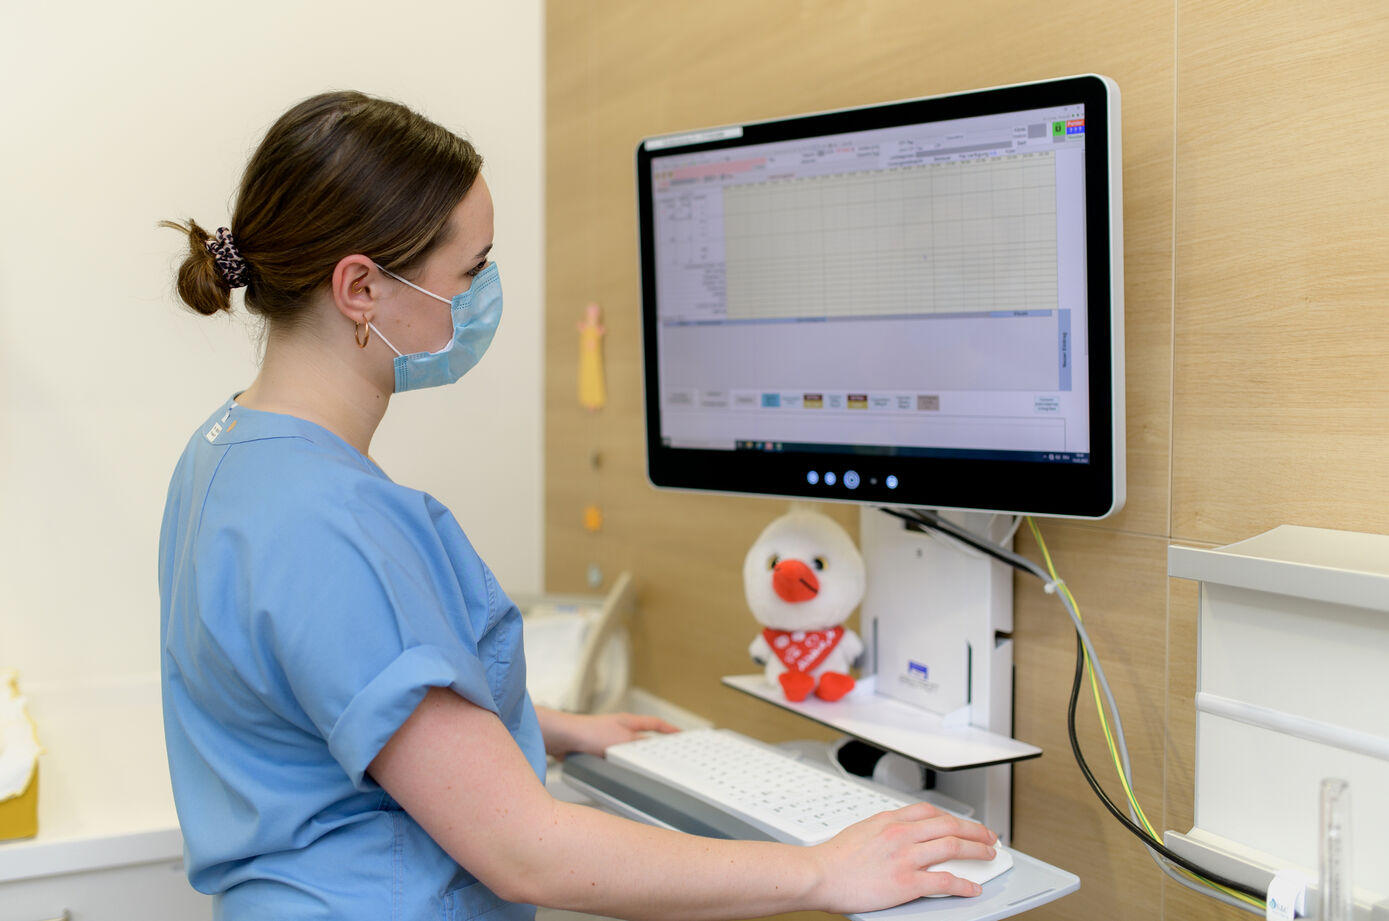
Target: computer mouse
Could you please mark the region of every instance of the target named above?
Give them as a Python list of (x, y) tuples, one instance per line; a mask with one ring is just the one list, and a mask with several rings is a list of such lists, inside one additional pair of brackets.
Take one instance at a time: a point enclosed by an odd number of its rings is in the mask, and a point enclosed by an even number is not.
[[(963, 879), (982, 885), (1000, 875), (1013, 867), (1014, 859), (1010, 851), (996, 844), (994, 858), (989, 860), (975, 859), (952, 859), (930, 866), (931, 871), (948, 872)], [(942, 897), (947, 894), (940, 894), (932, 897)]]

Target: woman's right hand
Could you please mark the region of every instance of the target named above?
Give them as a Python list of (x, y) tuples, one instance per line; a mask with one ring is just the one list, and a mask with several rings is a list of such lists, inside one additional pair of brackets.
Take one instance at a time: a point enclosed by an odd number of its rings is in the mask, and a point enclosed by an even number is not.
[(641, 824), (585, 806), (556, 800), (546, 789), (527, 758), (498, 716), (447, 689), (434, 687), (372, 761), (369, 775), (459, 863), (503, 900), (549, 906), (608, 917), (660, 919), (676, 917), (708, 921), (767, 916), (810, 908), (843, 913), (885, 908), (931, 894), (974, 895), (980, 890), (971, 883), (927, 868), (951, 858), (990, 859), (995, 837), (980, 825), (953, 817), (924, 802), (870, 818), (811, 848), (767, 841), (719, 840)]
[(997, 836), (980, 824), (956, 817), (924, 802), (874, 816), (849, 827), (830, 840), (809, 849), (820, 871), (818, 899), (826, 911), (841, 913), (871, 911), (895, 906), (924, 896), (937, 895), (975, 896), (981, 893), (981, 886), (948, 873), (932, 871), (927, 868), (951, 859), (992, 860)]

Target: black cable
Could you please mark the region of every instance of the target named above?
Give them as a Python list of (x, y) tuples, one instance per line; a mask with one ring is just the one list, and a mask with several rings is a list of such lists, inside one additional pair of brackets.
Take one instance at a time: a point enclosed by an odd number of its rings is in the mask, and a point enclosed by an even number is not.
[(942, 526), (937, 522), (925, 517), (915, 515), (884, 507), (879, 509), (884, 513), (907, 522), (909, 529), (924, 533), (929, 530), (938, 532), (959, 540), (997, 560), (1023, 572), (1035, 575), (1031, 570), (1005, 555), (998, 547), (962, 530), (958, 533)]
[[(1099, 784), (1082, 753), (1076, 728), (1076, 708), (1084, 672), (1085, 650), (1080, 631), (1076, 629), (1077, 656), (1075, 673), (1068, 704), (1067, 727), (1073, 755), (1083, 775), (1097, 797), (1123, 826), (1142, 840), (1144, 844), (1171, 862), (1211, 882), (1264, 901), (1267, 894), (1214, 873), (1177, 854), (1153, 838), (1119, 809)], [(961, 528), (943, 526), (949, 523), (934, 514), (907, 513), (883, 507), (881, 511), (906, 522), (911, 529), (919, 532), (936, 531), (959, 540), (979, 551), (1022, 572), (1042, 578), (1040, 571), (1024, 565), (1006, 555), (1001, 548)]]
[(1120, 810), (1099, 784), (1082, 753), (1076, 727), (1076, 709), (1084, 671), (1085, 653), (1084, 646), (1077, 631), (1076, 646), (1076, 666), (1068, 704), (1067, 719), (1068, 734), (1074, 757), (1082, 773), (1092, 789), (1106, 807), (1123, 826), (1142, 840), (1144, 844), (1171, 862), (1211, 882), (1242, 893), (1263, 901), (1267, 895), (1249, 886), (1234, 881), (1211, 872), (1172, 851), (1163, 844), (1157, 841)]

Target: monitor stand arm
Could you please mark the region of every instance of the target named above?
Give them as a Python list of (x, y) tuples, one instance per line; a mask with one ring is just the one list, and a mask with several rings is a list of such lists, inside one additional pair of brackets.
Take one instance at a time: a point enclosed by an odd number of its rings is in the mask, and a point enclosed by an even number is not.
[[(1013, 667), (1012, 663), (1013, 585), (1011, 568), (950, 538), (910, 530), (906, 523), (873, 507), (863, 507), (860, 520), (860, 542), (867, 569), (867, 586), (860, 615), (867, 655), (862, 672), (876, 675), (876, 692), (937, 714), (953, 725), (969, 725), (1007, 736), (1013, 735)], [(936, 789), (975, 808), (975, 816), (1007, 841), (1011, 840), (1011, 764), (936, 773)], [(951, 521), (996, 542), (1011, 541), (1009, 516), (975, 513), (944, 513)]]

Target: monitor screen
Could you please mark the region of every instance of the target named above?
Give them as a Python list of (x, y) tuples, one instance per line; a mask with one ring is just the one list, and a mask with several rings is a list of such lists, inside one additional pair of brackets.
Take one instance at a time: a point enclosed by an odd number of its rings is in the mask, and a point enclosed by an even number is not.
[(1083, 76), (646, 138), (637, 149), (637, 173), (649, 479), (655, 486), (812, 499), (1097, 518), (1119, 509), (1124, 497), (1122, 265), (1118, 90), (1106, 77)]

